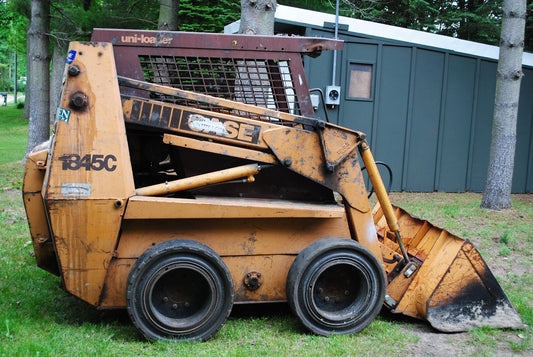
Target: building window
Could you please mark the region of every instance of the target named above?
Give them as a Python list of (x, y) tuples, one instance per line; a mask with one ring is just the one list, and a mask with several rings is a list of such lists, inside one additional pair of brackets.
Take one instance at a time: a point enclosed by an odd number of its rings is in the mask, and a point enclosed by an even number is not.
[(349, 68), (349, 76), (348, 97), (353, 98), (372, 99), (372, 88), (373, 64), (350, 63)]

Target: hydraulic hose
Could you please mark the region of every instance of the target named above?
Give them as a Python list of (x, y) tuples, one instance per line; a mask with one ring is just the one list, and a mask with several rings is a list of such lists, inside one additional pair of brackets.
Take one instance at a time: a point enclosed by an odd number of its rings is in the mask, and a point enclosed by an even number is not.
[[(392, 170), (390, 166), (384, 162), (380, 161), (375, 161), (375, 164), (384, 166), (387, 170), (389, 175), (389, 182), (386, 191), (388, 193), (390, 193), (392, 187), (393, 179), (393, 175)], [(374, 192), (374, 187), (372, 186), (369, 195), (368, 193), (368, 198), (370, 198)], [(361, 169), (362, 171), (366, 170), (366, 167), (364, 165)]]

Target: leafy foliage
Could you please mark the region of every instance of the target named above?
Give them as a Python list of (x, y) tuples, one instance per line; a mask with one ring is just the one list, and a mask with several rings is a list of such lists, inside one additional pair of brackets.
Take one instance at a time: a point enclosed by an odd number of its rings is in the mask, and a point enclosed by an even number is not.
[(74, 1), (61, 0), (51, 2), (51, 18), (52, 37), (58, 42), (64, 41), (67, 42), (75, 40), (88, 40), (92, 33), (93, 28), (103, 27), (109, 28), (156, 29), (158, 16), (159, 7), (154, 5), (154, 1), (142, 0), (133, 2), (125, 0), (91, 1), (74, 0)]
[(4, 2), (0, 2), (0, 37), (3, 41), (0, 41), (0, 91), (10, 91), (13, 84), (12, 71), (14, 57), (13, 54), (15, 50), (19, 55), (17, 74), (17, 78), (26, 72), (26, 65), (24, 59), (26, 51), (26, 32), (27, 20), (25, 17), (14, 11), (14, 6)]
[(214, 0), (181, 0), (179, 8), (179, 27), (180, 31), (207, 32), (222, 32), (225, 25), (234, 22), (240, 18), (240, 1), (230, 0), (212, 1)]
[(497, 0), (464, 0), (455, 2), (444, 2), (441, 13), (447, 15), (440, 18), (441, 26), (439, 33), (463, 39), (497, 45), (499, 41), (501, 26), (501, 16), (502, 12), (501, 5), (502, 2)]
[[(502, 0), (460, 0), (456, 1), (440, 0), (340, 0), (340, 15), (378, 22), (391, 25), (420, 30), (498, 46), (501, 28)], [(331, 13), (335, 12), (335, 0), (322, 1), (312, 0), (278, 0), (280, 4)], [(526, 26), (525, 51), (533, 51), (533, 1), (529, 0), (527, 21)]]
[(527, 15), (525, 33), (525, 38), (524, 36), (525, 44), (525, 50), (533, 52), (533, 0), (528, 1), (527, 11)]

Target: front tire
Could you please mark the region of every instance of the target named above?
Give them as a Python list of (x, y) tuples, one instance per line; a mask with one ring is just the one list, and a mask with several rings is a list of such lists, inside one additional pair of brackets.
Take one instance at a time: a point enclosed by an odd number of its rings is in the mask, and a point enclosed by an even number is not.
[(233, 280), (227, 267), (218, 254), (203, 244), (189, 240), (171, 240), (156, 245), (141, 255), (130, 272), (127, 283), (127, 309), (133, 323), (147, 339), (174, 339), (186, 341), (197, 340), (205, 341), (213, 336), (222, 326), (230, 315), (234, 299)]
[(359, 332), (369, 324), (376, 316), (382, 308), (386, 287), (386, 281), (384, 272), (378, 259), (366, 248), (359, 243), (350, 239), (342, 238), (325, 238), (311, 244), (301, 251), (290, 268), (288, 275), (286, 288), (288, 301), (293, 312), (307, 329), (319, 335), (328, 336), (332, 334), (349, 334)]

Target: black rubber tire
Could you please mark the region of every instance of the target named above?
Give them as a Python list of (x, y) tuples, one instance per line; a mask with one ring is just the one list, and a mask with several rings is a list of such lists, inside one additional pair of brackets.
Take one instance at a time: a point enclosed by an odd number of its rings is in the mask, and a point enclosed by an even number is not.
[(386, 280), (384, 272), (378, 259), (366, 248), (357, 242), (346, 238), (324, 238), (309, 245), (298, 254), (289, 271), (286, 286), (287, 298), (292, 311), (299, 318), (303, 325), (315, 334), (326, 336), (334, 334), (349, 334), (358, 332), (370, 324), (380, 311), (383, 304), (386, 288)]
[(154, 246), (141, 255), (130, 272), (127, 283), (127, 309), (133, 323), (146, 338), (151, 339), (176, 340), (187, 341), (200, 340), (204, 341), (212, 337), (224, 324), (231, 312), (234, 299), (234, 290), (233, 281), (229, 270), (218, 254), (208, 247), (198, 242), (189, 240), (169, 240)]

